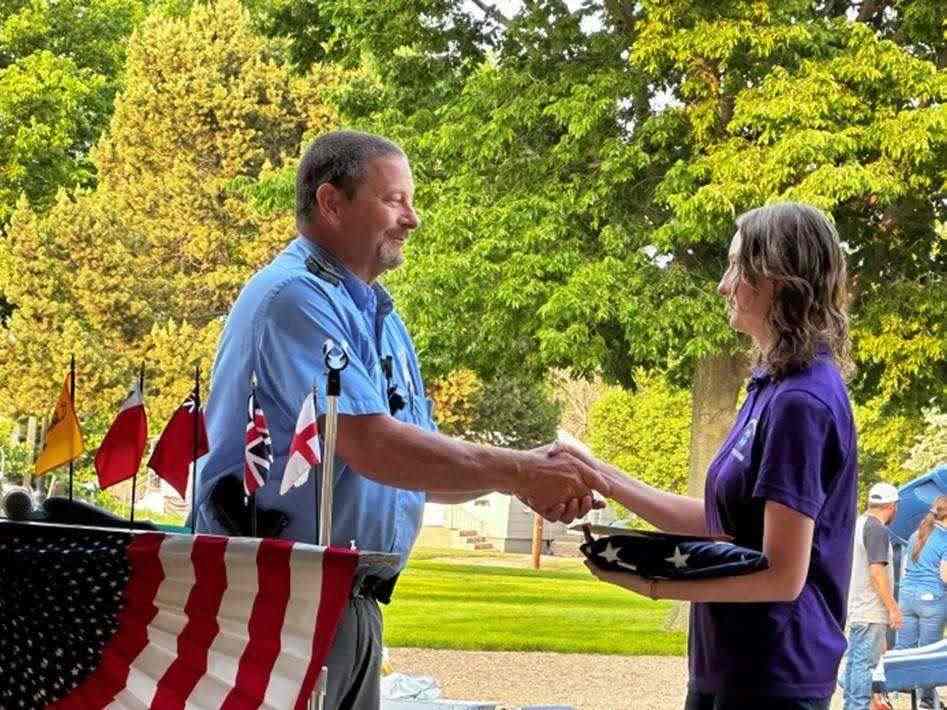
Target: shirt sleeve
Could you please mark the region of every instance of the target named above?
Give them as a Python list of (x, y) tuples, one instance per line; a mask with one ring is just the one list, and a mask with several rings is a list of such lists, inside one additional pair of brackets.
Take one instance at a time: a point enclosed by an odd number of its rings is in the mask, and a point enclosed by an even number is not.
[(824, 472), (828, 451), (837, 437), (833, 416), (827, 406), (809, 393), (801, 390), (790, 390), (776, 394), (769, 407), (768, 421), (765, 427), (760, 470), (753, 492), (754, 497), (777, 502), (815, 520), (818, 516), (825, 502), (830, 482)]
[(371, 335), (358, 330), (367, 326), (345, 315), (321, 286), (309, 279), (296, 278), (283, 285), (269, 302), (261, 328), (259, 347), (260, 370), (276, 400), (294, 420), (305, 397), (315, 385), (317, 394), (316, 416), (325, 415), (327, 376), (322, 349), (328, 338), (344, 347), (349, 359), (341, 377), (341, 392), (338, 402), (338, 413), (349, 415), (388, 414), (389, 410), (372, 371), (377, 365), (370, 356)]
[(864, 530), (864, 543), (866, 549), (868, 564), (889, 564), (890, 558), (889, 532), (883, 524), (879, 523), (866, 524)]

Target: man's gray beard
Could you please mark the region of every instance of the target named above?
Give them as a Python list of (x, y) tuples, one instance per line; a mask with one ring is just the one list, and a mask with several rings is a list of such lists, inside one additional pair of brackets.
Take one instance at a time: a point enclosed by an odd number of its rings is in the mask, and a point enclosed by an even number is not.
[(379, 249), (378, 256), (378, 262), (383, 273), (396, 268), (402, 265), (405, 259), (402, 248), (386, 244), (382, 244)]

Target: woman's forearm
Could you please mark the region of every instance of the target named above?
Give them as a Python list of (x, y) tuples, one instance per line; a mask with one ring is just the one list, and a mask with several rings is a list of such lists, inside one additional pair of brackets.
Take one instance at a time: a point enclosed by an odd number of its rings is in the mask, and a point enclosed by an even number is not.
[(801, 592), (801, 588), (793, 577), (779, 573), (779, 570), (769, 569), (747, 575), (704, 580), (684, 581), (675, 580), (655, 581), (653, 590), (655, 598), (696, 602), (783, 602), (794, 601)]
[(635, 575), (598, 569), (589, 563), (593, 573), (601, 579), (654, 598), (699, 602), (783, 602), (795, 600), (803, 590), (807, 578), (814, 532), (814, 520), (775, 501), (767, 501), (764, 510), (764, 532), (762, 550), (768, 561), (768, 568), (751, 574), (703, 580), (667, 580), (649, 581)]
[(612, 489), (610, 497), (640, 517), (664, 531), (683, 534), (704, 535), (708, 533), (704, 505), (701, 499), (666, 492), (632, 479), (615, 467), (599, 462), (599, 469), (611, 483)]

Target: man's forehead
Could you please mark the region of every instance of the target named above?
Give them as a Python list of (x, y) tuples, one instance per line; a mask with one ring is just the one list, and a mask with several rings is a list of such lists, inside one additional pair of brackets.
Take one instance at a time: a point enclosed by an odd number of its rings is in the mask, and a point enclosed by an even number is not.
[(367, 181), (371, 184), (381, 187), (396, 187), (413, 188), (413, 176), (407, 159), (400, 155), (390, 155), (371, 159), (367, 166)]

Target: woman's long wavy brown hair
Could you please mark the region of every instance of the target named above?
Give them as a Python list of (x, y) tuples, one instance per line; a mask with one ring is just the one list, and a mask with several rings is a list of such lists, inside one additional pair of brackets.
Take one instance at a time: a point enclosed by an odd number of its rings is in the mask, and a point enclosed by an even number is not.
[(938, 522), (944, 523), (947, 519), (947, 495), (935, 499), (931, 509), (923, 519), (918, 529), (918, 536), (911, 553), (912, 560), (916, 562), (928, 539), (933, 530), (935, 523)]
[(846, 259), (835, 227), (826, 215), (815, 207), (799, 203), (778, 203), (750, 210), (737, 218), (736, 224), (741, 236), (741, 246), (737, 264), (740, 276), (755, 286), (762, 277), (774, 281), (774, 296), (768, 319), (775, 338), (772, 346), (767, 353), (756, 352), (756, 362), (777, 379), (808, 366), (820, 351), (828, 349), (846, 378), (853, 372), (848, 325), (848, 300)]

